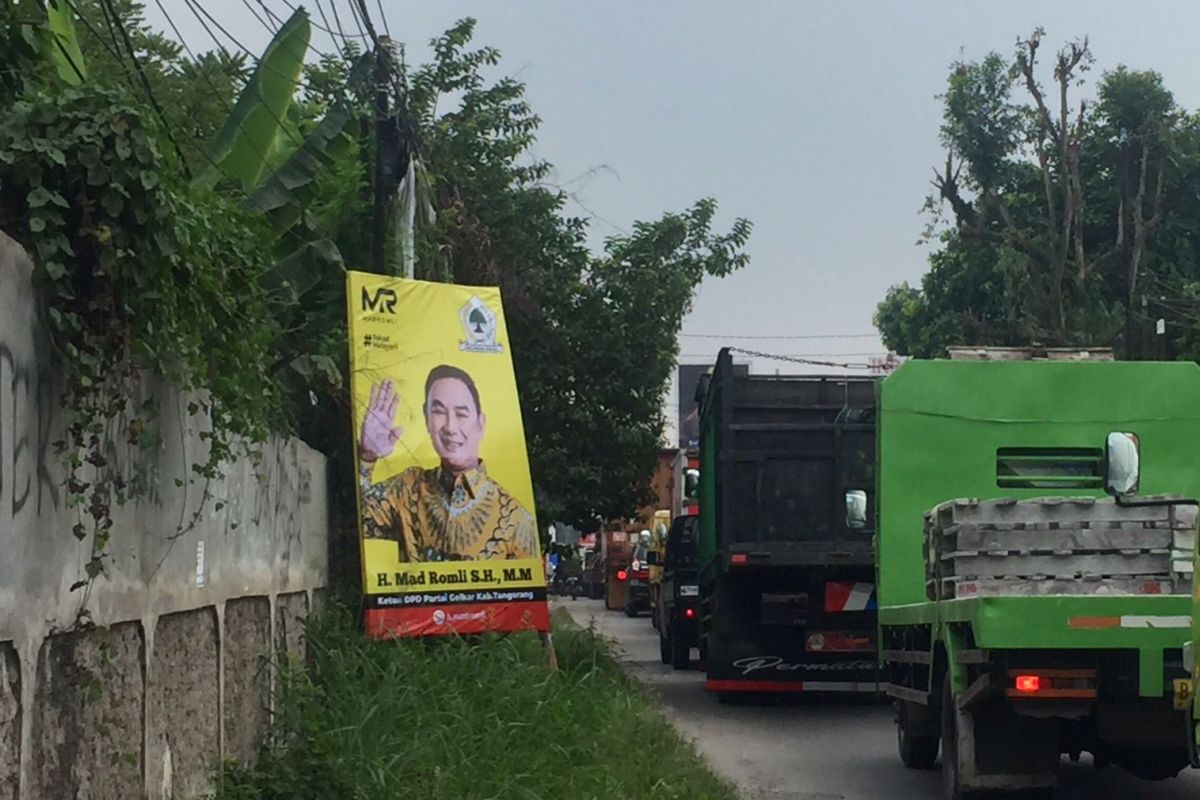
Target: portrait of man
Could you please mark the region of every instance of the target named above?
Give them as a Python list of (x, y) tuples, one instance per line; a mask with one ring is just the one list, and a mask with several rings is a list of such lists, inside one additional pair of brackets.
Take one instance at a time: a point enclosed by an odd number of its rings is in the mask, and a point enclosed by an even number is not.
[(478, 389), (470, 374), (452, 365), (440, 365), (431, 370), (425, 382), (423, 408), (426, 428), (440, 463), (431, 467), (414, 466), (378, 484), (372, 481), (375, 464), (393, 452), (404, 431), (394, 423), (401, 398), (390, 380), (374, 383), (360, 433), (359, 454), (364, 536), (398, 541), (401, 561), (430, 561), (529, 558), (538, 553), (536, 529), (532, 514), (487, 474), (480, 452), (487, 424)]

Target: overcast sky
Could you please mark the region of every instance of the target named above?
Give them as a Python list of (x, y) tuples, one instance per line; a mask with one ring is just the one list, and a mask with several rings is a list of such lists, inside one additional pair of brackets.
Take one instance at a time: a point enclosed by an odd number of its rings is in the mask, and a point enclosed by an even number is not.
[[(1195, 54), (1200, 8), (1196, 2), (899, 2), (572, 2), (545, 0), (401, 2), (382, 0), (392, 37), (407, 44), (410, 63), (425, 61), (428, 40), (465, 15), (478, 18), (477, 43), (499, 47), (505, 58), (497, 74), (519, 74), (534, 110), (544, 119), (535, 154), (557, 165), (554, 179), (576, 194), (570, 212), (593, 217), (596, 238), (629, 229), (632, 221), (683, 208), (704, 195), (718, 199), (723, 225), (737, 215), (754, 221), (750, 267), (735, 276), (704, 285), (682, 332), (682, 361), (708, 361), (723, 343), (761, 351), (859, 361), (882, 350), (877, 338), (758, 340), (739, 337), (873, 334), (870, 315), (890, 284), (920, 280), (928, 250), (914, 245), (924, 225), (920, 210), (933, 166), (943, 159), (938, 140), (941, 92), (951, 62), (997, 50), (1010, 55), (1016, 38), (1044, 26), (1047, 58), (1068, 38), (1089, 35), (1099, 72), (1122, 64), (1159, 70), (1183, 107), (1200, 107), (1200, 65)], [(289, 13), (285, 0), (206, 0), (203, 4), (245, 46), (260, 53), (271, 36), (247, 8)], [(213, 43), (183, 0), (161, 0), (194, 49)], [(356, 32), (348, 0), (335, 0), (344, 28)], [(796, 371), (787, 364), (758, 359), (754, 371)], [(330, 36), (315, 30), (313, 46), (332, 51)], [(165, 26), (165, 18), (152, 1), (147, 15), (154, 25)], [(366, 0), (379, 28), (379, 0)]]

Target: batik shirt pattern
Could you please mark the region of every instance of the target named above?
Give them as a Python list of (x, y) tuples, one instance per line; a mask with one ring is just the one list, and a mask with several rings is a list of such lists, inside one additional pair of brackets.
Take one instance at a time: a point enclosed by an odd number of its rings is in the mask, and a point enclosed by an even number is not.
[(438, 467), (431, 469), (413, 467), (379, 484), (371, 484), (372, 465), (365, 465), (361, 472), (364, 536), (399, 541), (401, 561), (433, 561), (526, 558), (537, 554), (536, 528), (532, 515), (510, 494), (489, 477), (482, 463), (475, 469), (457, 476)]

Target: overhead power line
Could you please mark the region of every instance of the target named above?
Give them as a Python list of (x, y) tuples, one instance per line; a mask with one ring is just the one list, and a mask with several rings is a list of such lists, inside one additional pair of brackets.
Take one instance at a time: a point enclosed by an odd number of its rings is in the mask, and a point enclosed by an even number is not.
[[(798, 353), (779, 354), (782, 358), (793, 358), (822, 359), (833, 358), (855, 358), (878, 357), (886, 357), (888, 353), (879, 351), (870, 352)], [(677, 357), (683, 359), (715, 359), (715, 354), (697, 353), (699, 354), (682, 354)], [(730, 348), (732, 352), (737, 348)]]
[(871, 333), (860, 333), (858, 334), (824, 334), (802, 335), (745, 335), (689, 334), (680, 334), (681, 338), (744, 340), (804, 340), (827, 339), (877, 338), (879, 334)]
[[(348, 43), (347, 34), (339, 27), (336, 31), (330, 24), (329, 19), (320, 0), (314, 0), (317, 9), (325, 25), (312, 22), (313, 26), (333, 37), (341, 36), (344, 41)], [(294, 12), (298, 8), (289, 0), (281, 0), (282, 3)], [(355, 38), (369, 38), (364, 34), (358, 34), (350, 33)], [(333, 0), (330, 0), (331, 6), (333, 5)], [(334, 11), (336, 15), (336, 7)]]
[(106, 12), (112, 19), (112, 23), (120, 35), (136, 74), (146, 93), (148, 100), (163, 126), (164, 132), (180, 160), (180, 165), (187, 179), (191, 180), (191, 173), (184, 154), (167, 119), (165, 112), (155, 95), (127, 31), (124, 22), (120, 17), (111, 0), (102, 0), (102, 6)]
[(728, 348), (732, 352), (757, 358), (769, 359), (814, 366), (819, 366), (836, 368), (868, 370), (874, 368), (870, 363), (860, 362), (837, 362), (766, 353), (739, 348)]

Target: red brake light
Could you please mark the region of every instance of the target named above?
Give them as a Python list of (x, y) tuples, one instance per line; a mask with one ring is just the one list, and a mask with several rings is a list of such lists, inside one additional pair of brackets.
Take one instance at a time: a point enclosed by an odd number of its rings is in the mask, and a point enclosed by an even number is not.
[(1041, 680), (1040, 676), (1034, 675), (1019, 675), (1015, 677), (1015, 688), (1019, 693), (1030, 694), (1034, 694), (1040, 691), (1041, 687)]
[(627, 578), (627, 571), (623, 569), (617, 571), (617, 577), (618, 581), (625, 581)]
[(733, 554), (730, 559), (731, 563), (738, 564), (745, 563), (749, 560), (746, 554)]
[(684, 614), (685, 618), (690, 619), (695, 618), (695, 609), (689, 607), (685, 609)]

